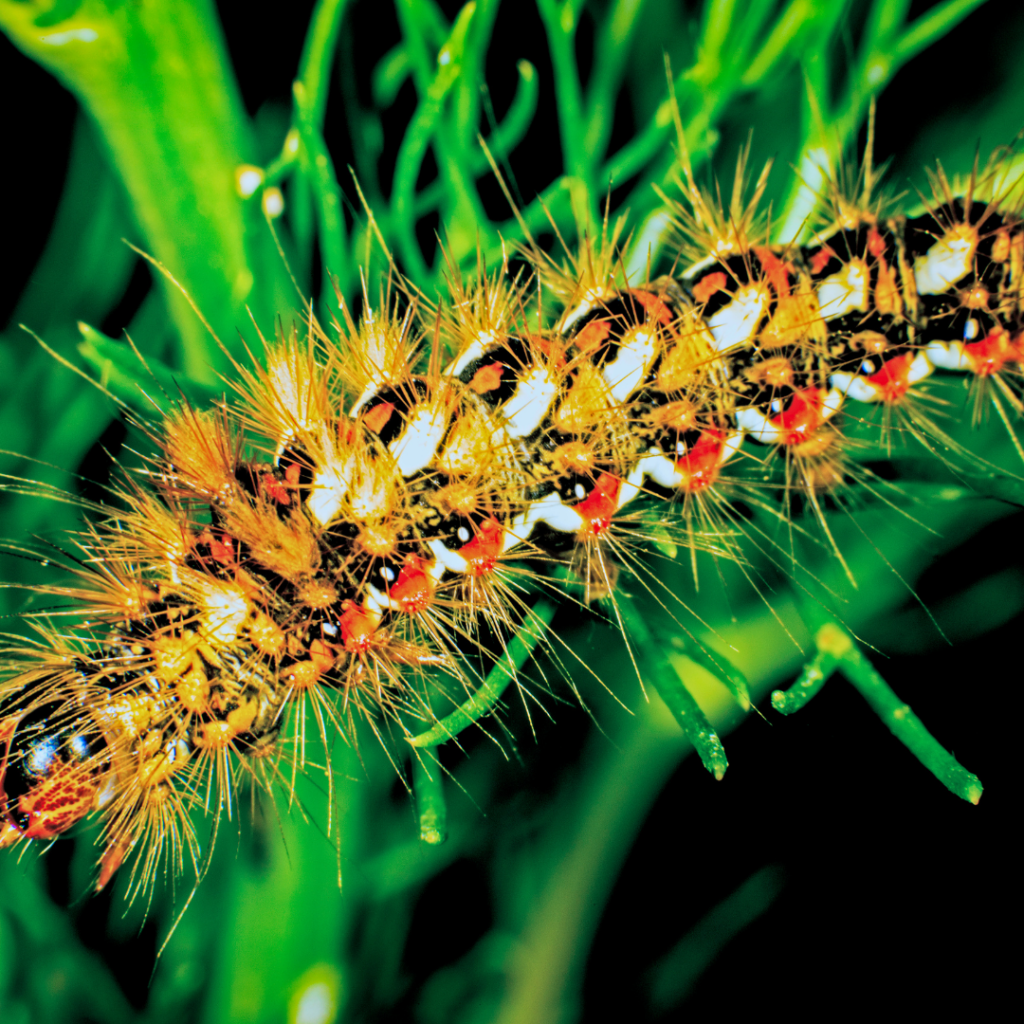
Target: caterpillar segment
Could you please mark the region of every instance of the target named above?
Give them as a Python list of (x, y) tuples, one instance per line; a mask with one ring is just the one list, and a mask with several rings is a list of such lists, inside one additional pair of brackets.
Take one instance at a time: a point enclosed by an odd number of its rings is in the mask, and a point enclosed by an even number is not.
[(162, 453), (118, 495), (120, 508), (82, 532), (70, 584), (39, 589), (70, 604), (41, 618), (37, 643), (8, 653), (0, 696), (0, 847), (55, 838), (94, 813), (101, 818), (100, 887), (133, 854), (135, 892), (199, 859), (193, 812), (231, 813), (239, 787), (295, 787), (311, 729), (325, 746), (361, 719), (380, 734), (435, 720), (440, 704), (474, 685), (528, 615), (522, 585), (568, 564), (592, 598), (612, 590), (617, 562), (640, 571), (630, 547), (649, 539), (648, 495), (679, 502), (688, 545), (739, 559), (732, 498), (770, 505), (762, 493), (774, 460), (784, 467), (785, 486), (809, 497), (844, 486), (842, 411), (879, 409), (915, 416), (912, 398), (935, 371), (965, 373), (1020, 412), (1024, 223), (1005, 195), (992, 197), (999, 170), (986, 171), (959, 197), (939, 174), (931, 207), (907, 221), (872, 199), (869, 169), (855, 190), (833, 186), (828, 215), (806, 247), (772, 245), (758, 205), (768, 169), (749, 191), (743, 159), (726, 209), (684, 169), (683, 200), (669, 203), (686, 272), (630, 283), (621, 271), (621, 220), (560, 264), (530, 249), (534, 279), (478, 271), (467, 284), (451, 270), (448, 301), (433, 304), (389, 284), (373, 305), (366, 285), (359, 319), (341, 302), (340, 321), (282, 332), (251, 367), (237, 367), (236, 400), (205, 411), (180, 406), (151, 432)]

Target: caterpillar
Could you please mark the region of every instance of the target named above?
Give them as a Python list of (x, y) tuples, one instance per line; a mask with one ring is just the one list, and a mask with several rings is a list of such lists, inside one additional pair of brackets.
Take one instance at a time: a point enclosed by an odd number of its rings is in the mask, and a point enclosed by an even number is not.
[(630, 282), (622, 270), (621, 222), (562, 263), (529, 245), (521, 271), (479, 269), (467, 283), (453, 269), (448, 300), (432, 302), (393, 275), (376, 292), (364, 281), (359, 315), (339, 298), (339, 317), (324, 326), (313, 316), (265, 341), (261, 360), (236, 365), (232, 399), (203, 410), (180, 402), (149, 433), (160, 451), (79, 536), (71, 582), (40, 589), (70, 600), (59, 625), (52, 613), (35, 618), (36, 640), (8, 644), (0, 698), (0, 848), (53, 839), (93, 814), (103, 822), (96, 888), (102, 888), (133, 851), (137, 889), (200, 860), (194, 811), (229, 815), (241, 785), (289, 788), (306, 769), (307, 729), (325, 749), (362, 720), (383, 738), (395, 732), (407, 738), (473, 692), (518, 635), (539, 625), (532, 595), (579, 581), (586, 602), (615, 596), (617, 566), (630, 566), (630, 546), (647, 544), (645, 508), (672, 501), (689, 547), (739, 559), (725, 515), (735, 494), (765, 493), (763, 478), (816, 506), (850, 474), (841, 420), (880, 407), (887, 422), (903, 414), (916, 436), (942, 438), (941, 427), (911, 405), (935, 371), (969, 374), (1001, 410), (1021, 411), (1023, 224), (1003, 152), (959, 190), (937, 171), (932, 199), (918, 216), (893, 215), (873, 198), (870, 160), (852, 188), (834, 182), (808, 245), (776, 245), (758, 209), (767, 173), (748, 191), (743, 159), (729, 209), (696, 184), (684, 160), (681, 198), (666, 199), (681, 270)]

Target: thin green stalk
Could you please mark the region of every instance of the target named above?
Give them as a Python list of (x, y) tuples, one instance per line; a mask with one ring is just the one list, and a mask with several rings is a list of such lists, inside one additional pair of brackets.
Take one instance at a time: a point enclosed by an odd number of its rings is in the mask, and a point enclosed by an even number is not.
[(719, 781), (723, 779), (728, 766), (728, 761), (721, 739), (686, 685), (687, 660), (674, 652), (669, 652), (666, 659), (675, 671), (674, 677), (664, 672), (653, 673), (652, 681), (660, 696), (682, 729), (685, 736), (694, 748), (705, 768)]
[(429, 753), (412, 757), (413, 784), (420, 827), (420, 838), (422, 842), (434, 846), (445, 842), (447, 838), (447, 807), (444, 793), (443, 774), (441, 767), (436, 758)]
[(595, 201), (592, 158), (586, 146), (587, 123), (575, 54), (575, 41), (579, 15), (582, 4), (573, 0), (537, 0), (537, 6), (544, 24), (555, 77), (555, 90), (563, 155), (567, 173), (581, 182), (586, 205), (584, 212), (593, 224), (599, 223)]
[(818, 651), (810, 661), (805, 665), (795, 683), (787, 691), (777, 690), (771, 694), (771, 702), (774, 709), (782, 714), (787, 715), (794, 713), (802, 708), (819, 693), (838, 666), (838, 656), (828, 634), (834, 634), (834, 628), (826, 624), (816, 636)]
[(302, 83), (305, 91), (307, 107), (306, 115), (311, 125), (319, 131), (323, 126), (332, 67), (341, 23), (348, 0), (317, 0), (309, 25), (299, 66), (298, 78)]
[(915, 755), (920, 762), (954, 794), (975, 805), (980, 801), (983, 790), (980, 780), (962, 766), (931, 734), (909, 706), (903, 703), (855, 644), (851, 644), (840, 665), (844, 674), (895, 736)]
[(829, 677), (839, 670), (863, 696), (894, 735), (954, 794), (974, 804), (979, 802), (983, 788), (977, 777), (965, 769), (938, 743), (908, 706), (902, 702), (864, 655), (859, 646), (848, 632), (834, 622), (826, 621), (814, 634), (818, 653), (805, 666), (797, 682), (787, 691), (775, 691), (771, 697), (773, 707), (782, 714), (791, 714), (801, 709), (819, 692)]
[(438, 49), (450, 32), (441, 13), (430, 0), (396, 0), (395, 6), (418, 94), (422, 100), (426, 95), (435, 76), (435, 63), (432, 49)]
[[(777, 65), (794, 50), (794, 42), (798, 36), (821, 11), (820, 6), (813, 0), (792, 0), (777, 20), (767, 38), (755, 57), (751, 60), (742, 76), (742, 84), (748, 88), (755, 87), (776, 69)], [(833, 9), (842, 10), (844, 4), (834, 2)]]
[(645, 0), (614, 0), (611, 10), (599, 24), (592, 71), (586, 98), (587, 123), (583, 146), (593, 161), (603, 158), (612, 128), (616, 98), (627, 63), (631, 44)]
[(346, 292), (353, 278), (347, 254), (346, 226), (341, 205), (341, 194), (332, 160), (320, 132), (315, 123), (313, 106), (302, 81), (297, 79), (292, 85), (300, 131), (302, 150), (300, 162), (315, 197), (324, 270), (324, 285), (322, 293), (325, 302), (331, 294), (330, 278), (333, 274), (338, 278), (342, 291)]
[(516, 677), (517, 672), (528, 659), (542, 638), (556, 611), (556, 605), (541, 598), (533, 607), (515, 635), (510, 641), (503, 655), (491, 669), (480, 687), (454, 711), (439, 721), (430, 729), (409, 739), (410, 746), (420, 748), (429, 748), (453, 738), (492, 710), (501, 698), (507, 687)]
[(681, 1003), (688, 997), (703, 974), (723, 949), (737, 934), (765, 912), (781, 892), (784, 882), (783, 870), (776, 865), (761, 869), (748, 878), (740, 887), (703, 917), (650, 971), (650, 1000), (655, 1011), (663, 1012)]
[(462, 71), (462, 58), (465, 39), (475, 11), (475, 4), (469, 3), (462, 9), (447, 42), (438, 55), (438, 68), (404, 136), (397, 159), (391, 202), (392, 226), (406, 271), (421, 287), (427, 283), (430, 273), (419, 247), (415, 232), (415, 184), (427, 149), (440, 122), (444, 101)]
[(894, 54), (901, 65), (914, 56), (921, 52), (950, 31), (968, 15), (984, 4), (987, 0), (946, 0), (946, 2), (921, 15), (903, 34), (895, 48)]
[(192, 381), (168, 367), (160, 360), (150, 355), (143, 361), (138, 353), (123, 342), (112, 340), (81, 320), (77, 325), (83, 339), (78, 348), (79, 355), (97, 372), (99, 383), (145, 418), (153, 416), (156, 409), (179, 400), (183, 396), (198, 407), (203, 407), (214, 400), (221, 391)]
[(696, 751), (706, 769), (718, 780), (723, 779), (728, 763), (720, 738), (686, 684), (686, 675), (691, 670), (686, 658), (656, 641), (643, 617), (628, 596), (621, 594), (615, 598), (615, 605), (627, 634), (633, 642), (633, 651), (642, 675), (643, 682), (652, 684)]

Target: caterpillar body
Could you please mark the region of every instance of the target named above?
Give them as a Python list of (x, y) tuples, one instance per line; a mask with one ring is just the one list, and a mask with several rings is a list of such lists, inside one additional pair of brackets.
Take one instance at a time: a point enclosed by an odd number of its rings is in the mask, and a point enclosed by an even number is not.
[[(644, 495), (677, 500), (683, 516), (700, 518), (691, 545), (717, 543), (704, 498), (724, 490), (725, 474), (781, 461), (786, 488), (815, 497), (842, 484), (842, 411), (880, 405), (889, 415), (936, 370), (971, 374), (1019, 412), (1024, 223), (1004, 187), (1004, 163), (998, 159), (959, 196), (940, 175), (928, 211), (911, 219), (884, 215), (867, 193), (850, 200), (835, 187), (830, 218), (805, 247), (770, 244), (754, 198), (723, 213), (687, 174), (683, 201), (669, 203), (689, 270), (636, 283), (623, 280), (615, 231), (564, 267), (533, 250), (530, 283), (480, 271), (470, 285), (453, 279), (449, 302), (400, 301), (385, 288), (374, 303), (367, 288), (358, 322), (342, 301), (340, 321), (323, 330), (314, 318), (267, 344), (262, 365), (238, 367), (237, 400), (206, 411), (180, 405), (152, 433), (162, 453), (77, 542), (83, 554), (71, 584), (44, 589), (73, 601), (74, 632), (40, 619), (37, 641), (9, 647), (0, 698), (0, 847), (53, 838), (96, 811), (102, 816), (101, 888), (133, 849), (139, 887), (199, 856), (192, 809), (228, 810), (240, 784), (285, 785), (303, 768), (306, 722), (326, 742), (362, 717), (377, 731), (436, 721), (441, 704), (472, 688), (532, 615), (523, 583), (545, 578), (552, 563), (570, 564), (595, 597), (613, 589), (615, 545), (645, 538), (634, 510)], [(535, 287), (542, 311), (530, 312)]]

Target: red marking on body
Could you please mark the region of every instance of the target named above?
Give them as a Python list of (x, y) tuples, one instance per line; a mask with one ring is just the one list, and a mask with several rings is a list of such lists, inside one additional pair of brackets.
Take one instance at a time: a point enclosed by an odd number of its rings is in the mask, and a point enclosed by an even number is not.
[(482, 576), (492, 571), (503, 549), (504, 535), (504, 528), (498, 520), (492, 517), (481, 524), (473, 538), (457, 551), (467, 562), (467, 573), (474, 576)]
[(611, 329), (611, 324), (609, 320), (595, 319), (586, 324), (573, 338), (575, 345), (583, 351), (588, 352), (598, 348), (609, 336)]
[(602, 473), (599, 477), (591, 494), (573, 507), (584, 521), (580, 533), (580, 537), (598, 536), (609, 528), (618, 504), (618, 498), (621, 487), (621, 480), (612, 474)]
[(535, 350), (545, 356), (553, 367), (560, 368), (566, 366), (565, 351), (565, 345), (558, 339), (552, 339), (536, 333), (528, 333), (523, 336)]
[(478, 368), (468, 386), (474, 392), (481, 395), (495, 390), (500, 386), (504, 367), (502, 363), (498, 361)]
[(703, 277), (693, 288), (693, 297), (697, 303), (705, 303), (717, 292), (725, 289), (727, 285), (727, 278), (725, 272), (717, 271)]
[(753, 250), (761, 264), (767, 279), (779, 298), (789, 296), (791, 292), (790, 281), (790, 275), (793, 266), (766, 247), (758, 247)]
[(400, 611), (410, 614), (418, 614), (432, 603), (434, 590), (434, 581), (425, 570), (423, 561), (417, 555), (408, 555), (397, 579), (388, 590), (389, 599), (398, 605)]
[(673, 311), (660, 297), (652, 293), (634, 288), (630, 294), (644, 309), (650, 319), (662, 324), (671, 324), (675, 318)]
[(782, 433), (781, 442), (786, 445), (795, 445), (805, 442), (825, 421), (824, 399), (827, 393), (825, 389), (809, 388), (794, 393), (787, 407), (778, 415), (769, 420)]
[(867, 248), (869, 253), (875, 257), (879, 257), (883, 255), (887, 248), (887, 242), (877, 229), (877, 227), (873, 226), (869, 230), (867, 237)]
[(838, 258), (833, 250), (827, 246), (824, 246), (813, 255), (810, 261), (810, 267), (812, 274), (819, 274), (828, 264), (834, 258)]
[(89, 770), (80, 765), (71, 764), (59, 759), (41, 780), (20, 796), (18, 802), (19, 812), (27, 817), (27, 824), (21, 829), (22, 837), (29, 839), (51, 839), (70, 828), (88, 814), (94, 807), (96, 787)]
[(349, 653), (364, 653), (372, 646), (374, 634), (380, 621), (379, 613), (364, 608), (347, 599), (342, 606), (342, 613), (339, 619), (339, 627), (344, 647)]
[(676, 459), (676, 470), (684, 477), (680, 486), (688, 492), (696, 492), (704, 489), (711, 485), (717, 477), (726, 438), (725, 434), (719, 431), (708, 430), (702, 432), (697, 440), (685, 454)]
[(964, 351), (972, 371), (980, 377), (991, 376), (1001, 371), (1007, 362), (1019, 359), (1019, 353), (1015, 352), (1014, 347), (1011, 343), (1007, 332), (1003, 327), (998, 327), (980, 341), (964, 345)]
[(261, 489), (266, 496), (278, 504), (287, 506), (291, 504), (291, 499), (286, 486), (271, 473), (267, 473), (262, 475), (260, 479)]
[(914, 353), (905, 353), (894, 357), (884, 362), (879, 370), (865, 379), (878, 390), (883, 401), (890, 403), (895, 403), (903, 398), (911, 386), (909, 378), (910, 369), (914, 359)]
[(365, 426), (373, 432), (379, 434), (383, 429), (387, 423), (395, 409), (395, 407), (392, 403), (382, 402), (365, 413), (362, 418)]
[(288, 464), (284, 472), (285, 480), (288, 487), (295, 488), (299, 487), (303, 465), (293, 462)]
[(228, 533), (214, 533), (209, 530), (205, 530), (196, 537), (196, 545), (206, 544), (209, 548), (209, 557), (224, 565), (236, 564), (236, 560), (235, 541)]

